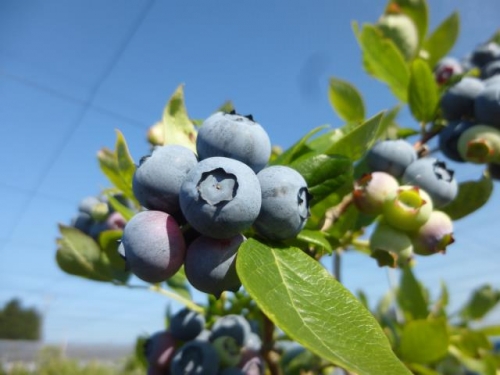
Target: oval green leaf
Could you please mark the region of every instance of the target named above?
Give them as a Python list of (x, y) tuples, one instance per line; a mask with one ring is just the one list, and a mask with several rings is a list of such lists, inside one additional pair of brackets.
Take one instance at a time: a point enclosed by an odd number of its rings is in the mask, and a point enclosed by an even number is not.
[(430, 68), (433, 68), (440, 59), (447, 55), (454, 45), (458, 37), (460, 26), (459, 14), (455, 11), (437, 27), (423, 44), (423, 49), (428, 53), (428, 57), (427, 61)]
[(363, 121), (365, 116), (365, 109), (363, 99), (359, 91), (353, 85), (346, 81), (333, 77), (329, 80), (329, 97), (330, 103), (337, 114), (343, 121), (358, 123)]
[(292, 338), (314, 353), (328, 360), (360, 375), (376, 374), (393, 375), (412, 374), (395, 356), (385, 335), (372, 314), (345, 288), (330, 275), (322, 265), (297, 248), (276, 246), (270, 247), (254, 239), (249, 239), (243, 243), (238, 252), (237, 263), (237, 272), (245, 288), (266, 315), (281, 329)]
[(427, 123), (433, 120), (439, 103), (439, 90), (433, 74), (428, 64), (422, 60), (418, 59), (411, 64), (411, 76), (408, 91), (408, 103), (413, 116), (418, 121)]
[(423, 364), (433, 362), (445, 356), (448, 352), (449, 336), (445, 319), (437, 319), (435, 320), (415, 320), (407, 323), (403, 329), (400, 346), (401, 358), (406, 361), (412, 363), (419, 363)]

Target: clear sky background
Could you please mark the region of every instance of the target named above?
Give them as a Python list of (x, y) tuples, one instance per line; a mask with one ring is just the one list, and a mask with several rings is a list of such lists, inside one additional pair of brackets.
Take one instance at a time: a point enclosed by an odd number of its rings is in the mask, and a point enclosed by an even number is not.
[[(98, 168), (96, 153), (102, 146), (114, 147), (116, 129), (123, 131), (135, 160), (148, 153), (146, 134), (148, 127), (159, 120), (165, 104), (178, 85), (184, 82), (187, 109), (192, 118), (205, 118), (226, 100), (231, 99), (240, 113), (251, 113), (267, 130), (273, 143), (287, 148), (312, 128), (324, 124), (334, 127), (343, 125), (333, 112), (327, 100), (328, 77), (336, 76), (354, 83), (364, 94), (369, 116), (396, 103), (386, 87), (366, 75), (362, 70), (360, 52), (351, 29), (351, 21), (374, 22), (384, 9), (385, 1), (376, 0), (252, 1), (162, 1), (42, 0), (36, 1), (0, 0), (0, 159), (3, 163), (0, 174), (0, 306), (13, 297), (20, 297), (26, 306), (36, 306), (44, 315), (44, 340), (52, 343), (75, 342), (131, 343), (137, 335), (161, 330), (168, 299), (146, 291), (130, 290), (66, 275), (55, 264), (57, 223), (69, 223), (82, 197), (97, 194), (109, 184)], [(487, 282), (500, 287), (500, 246), (498, 242), (500, 187), (497, 183), (489, 206), (456, 223), (456, 242), (445, 256), (418, 258), (416, 273), (435, 296), (441, 279), (449, 283), (453, 308), (458, 308), (466, 299), (471, 289)], [(452, 54), (460, 58), (492, 35), (499, 25), (500, 4), (499, 0), (431, 0), (431, 29), (455, 10), (460, 12), (462, 30)], [(372, 260), (357, 254), (344, 256), (343, 281), (350, 290), (364, 289), (373, 304), (388, 288), (389, 275)], [(478, 178), (483, 170), (479, 166), (455, 166), (458, 181)], [(417, 126), (404, 112), (398, 121), (405, 126)], [(500, 313), (488, 316), (488, 321), (499, 323)]]

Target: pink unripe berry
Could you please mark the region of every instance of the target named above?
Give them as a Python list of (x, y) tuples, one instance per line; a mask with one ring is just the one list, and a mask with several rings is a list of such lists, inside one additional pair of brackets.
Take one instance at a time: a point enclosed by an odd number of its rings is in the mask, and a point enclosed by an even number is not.
[(363, 213), (375, 215), (381, 214), (384, 202), (387, 199), (394, 196), (399, 185), (398, 181), (390, 174), (383, 172), (372, 172), (363, 176), (355, 182), (353, 194), (353, 199), (356, 206)]
[(439, 252), (445, 253), (446, 247), (454, 242), (453, 233), (453, 223), (449, 216), (443, 212), (439, 211), (433, 211), (430, 216), (427, 222), (418, 229), (412, 237), (412, 241), (415, 253), (421, 255), (430, 255)]

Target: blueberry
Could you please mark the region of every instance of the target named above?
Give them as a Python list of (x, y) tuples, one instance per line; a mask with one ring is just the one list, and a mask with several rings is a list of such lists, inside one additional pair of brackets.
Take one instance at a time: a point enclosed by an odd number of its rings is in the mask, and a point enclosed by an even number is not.
[(91, 226), (92, 226), (93, 222), (93, 220), (90, 214), (84, 212), (80, 212), (72, 219), (71, 223), (71, 227), (72, 226), (86, 234), (89, 234)]
[(248, 340), (251, 333), (251, 327), (249, 323), (243, 316), (235, 314), (230, 314), (221, 317), (217, 319), (212, 327), (212, 332), (210, 338), (212, 342), (216, 339), (223, 336), (229, 336), (233, 338), (240, 347), (243, 347)]
[(122, 242), (124, 246), (127, 263), (132, 273), (141, 279), (147, 282), (154, 283), (162, 282), (173, 276), (181, 267), (184, 259), (185, 251), (185, 243), (182, 234), (178, 225), (171, 215), (160, 211), (142, 211), (132, 217), (125, 227), (123, 233)]
[(183, 308), (171, 317), (169, 329), (173, 337), (179, 340), (185, 341), (189, 341), (193, 339), (199, 335), (203, 331), (205, 324), (205, 319), (203, 315), (187, 308)]
[(385, 172), (397, 178), (401, 177), (406, 167), (411, 163), (417, 159), (417, 153), (410, 143), (401, 139), (396, 140), (386, 140), (378, 142), (368, 151), (366, 158), (369, 168), (373, 171), (378, 171)]
[(398, 181), (390, 174), (383, 172), (371, 172), (373, 173), (366, 174), (356, 181), (353, 192), (353, 200), (356, 206), (361, 212), (372, 215), (377, 215), (383, 212), (382, 211), (384, 201), (389, 197), (395, 195), (399, 185)]
[(238, 248), (245, 239), (244, 235), (238, 234), (230, 239), (216, 239), (205, 236), (201, 236), (194, 240), (187, 249), (184, 263), (186, 276), (191, 285), (200, 291), (212, 294), (218, 298), (222, 292), (227, 290), (235, 292), (240, 288), (241, 284), (236, 272), (236, 256)]
[(217, 352), (222, 366), (227, 367), (236, 366), (240, 361), (242, 357), (242, 348), (236, 341), (233, 337), (229, 336), (221, 336), (213, 340), (212, 343)]
[(148, 374), (162, 374), (168, 371), (171, 361), (175, 351), (176, 342), (169, 331), (160, 331), (149, 337), (146, 341), (144, 347), (144, 353), (148, 363)]
[(452, 170), (447, 169), (445, 162), (430, 157), (426, 157), (417, 160), (408, 166), (402, 178), (404, 184), (417, 186), (425, 190), (432, 199), (434, 207), (441, 207), (452, 201), (456, 196), (458, 192), (458, 185)]
[(198, 161), (195, 154), (187, 148), (179, 145), (168, 145), (156, 147), (151, 156), (143, 158), (142, 161), (134, 173), (133, 182), (133, 188), (134, 194), (141, 205), (149, 209), (162, 211), (172, 214), (176, 213), (179, 209), (179, 193), (181, 185), (189, 171), (196, 165)]
[(478, 123), (489, 125), (500, 129), (500, 81), (496, 81), (493, 83), (488, 85), (476, 98), (474, 104), (476, 119)]
[(433, 210), (433, 205), (432, 200), (427, 193), (423, 189), (409, 185), (405, 185), (398, 188), (396, 194), (385, 200), (383, 207), (383, 216), (387, 223), (395, 228), (407, 231), (414, 230), (423, 225), (428, 219)]
[(457, 59), (453, 57), (447, 56), (438, 61), (434, 69), (434, 74), (436, 81), (440, 84), (446, 83), (450, 78), (458, 74), (462, 74), (464, 70), (462, 65)]
[(409, 234), (388, 224), (387, 222), (381, 221), (376, 226), (370, 237), (370, 249), (374, 254), (378, 251), (386, 251), (395, 254), (398, 258), (400, 264), (408, 260), (413, 255), (413, 246)]
[(217, 352), (211, 343), (203, 341), (189, 341), (178, 349), (173, 358), (170, 367), (171, 375), (217, 375), (220, 366)]
[(442, 153), (448, 158), (454, 161), (460, 162), (464, 162), (464, 160), (460, 154), (458, 150), (458, 140), (461, 134), (468, 129), (474, 125), (474, 123), (466, 120), (460, 120), (454, 121), (448, 123), (446, 127), (439, 133), (439, 148)]
[(486, 65), (485, 65), (481, 71), (482, 80), (483, 79), (487, 79), (500, 74), (500, 59), (492, 61)]
[(232, 113), (217, 112), (204, 121), (199, 130), (196, 143), (197, 151), (200, 159), (204, 159), (217, 156), (235, 159), (248, 165), (256, 173), (266, 166), (271, 154), (271, 144), (267, 133), (260, 125), (251, 118)]
[(229, 238), (249, 228), (257, 217), (261, 206), (261, 191), (259, 181), (253, 170), (243, 163), (236, 160), (222, 157), (212, 157), (201, 161), (189, 172), (180, 190), (180, 204), (182, 212), (187, 220), (198, 232), (214, 238)]
[(310, 214), (309, 207), (311, 197), (308, 191), (307, 184), (302, 175), (295, 170), (285, 166), (271, 166), (260, 171), (257, 175), (262, 191), (262, 206), (259, 215), (255, 221), (254, 226), (258, 233), (267, 238), (278, 240), (293, 238), (303, 229)]
[(252, 350), (256, 352), (260, 351), (262, 346), (262, 341), (259, 335), (256, 333), (252, 331), (248, 337), (244, 345), (246, 349)]
[(78, 207), (78, 210), (87, 214), (91, 215), (92, 211), (92, 208), (96, 205), (100, 203), (100, 201), (97, 197), (91, 196), (90, 196), (81, 200)]
[(488, 42), (490, 43), (485, 43), (478, 46), (473, 52), (471, 58), (472, 63), (480, 68), (481, 68), (487, 64), (500, 56), (500, 45), (493, 42)]
[(463, 159), (473, 163), (482, 164), (490, 162), (500, 162), (500, 130), (486, 125), (475, 125), (461, 134), (458, 141), (458, 150)]
[(474, 118), (475, 113), (474, 110), (474, 102), (476, 98), (484, 90), (484, 83), (479, 79), (471, 77), (465, 77), (452, 86), (445, 92), (441, 98), (440, 105), (444, 118), (450, 121), (455, 120), (459, 120), (463, 118)]
[(420, 227), (412, 237), (413, 248), (415, 253), (421, 255), (430, 255), (439, 252), (445, 252), (447, 246), (454, 242), (453, 235), (453, 223), (448, 215), (440, 211), (433, 211), (428, 221), (424, 225)]
[(488, 171), (492, 179), (496, 180), (500, 180), (500, 164), (494, 163), (489, 163), (488, 166)]
[(490, 87), (488, 86), (496, 85), (500, 84), (500, 74), (498, 74), (484, 80), (485, 88)]

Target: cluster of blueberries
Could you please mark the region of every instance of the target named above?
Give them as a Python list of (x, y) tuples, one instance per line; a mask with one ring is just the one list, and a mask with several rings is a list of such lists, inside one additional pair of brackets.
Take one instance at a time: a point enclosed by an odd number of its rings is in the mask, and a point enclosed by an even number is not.
[[(90, 196), (81, 200), (78, 207), (78, 212), (72, 219), (70, 225), (95, 239), (97, 239), (102, 232), (108, 230), (120, 230), (125, 227), (126, 221), (120, 213), (114, 210), (106, 197), (100, 197)], [(115, 198), (124, 202), (127, 200), (121, 195), (116, 195)]]
[(412, 254), (427, 255), (445, 251), (447, 245), (453, 242), (453, 227), (451, 219), (444, 212), (434, 209), (445, 206), (455, 198), (458, 192), (458, 185), (453, 172), (447, 168), (444, 162), (432, 157), (419, 158), (413, 146), (405, 140), (385, 140), (377, 143), (366, 153), (366, 160), (370, 171), (355, 182), (353, 198), (356, 207), (364, 214), (381, 216), (370, 238), (370, 246), (374, 256), (378, 252), (388, 252), (395, 257), (400, 265), (412, 259)]
[(167, 145), (155, 147), (150, 156), (143, 157), (133, 177), (133, 192), (138, 201), (145, 209), (134, 215), (125, 227), (119, 250), (125, 258), (129, 270), (144, 281), (156, 283), (169, 279), (184, 265), (186, 276), (191, 285), (200, 291), (218, 296), (225, 290), (236, 291), (241, 285), (235, 269), (235, 260), (238, 248), (245, 239), (243, 232), (253, 228), (260, 236), (274, 240), (282, 240), (295, 237), (303, 228), (309, 216), (309, 194), (306, 182), (299, 172), (284, 166), (267, 166), (271, 153), (271, 143), (265, 130), (250, 116), (242, 116), (233, 112), (229, 113), (217, 112), (205, 120), (199, 129), (196, 142), (196, 153), (181, 145)]
[(148, 363), (148, 375), (264, 375), (264, 369), (263, 360), (259, 353), (262, 344), (259, 335), (252, 330), (251, 324), (242, 316), (234, 314), (227, 315), (217, 318), (209, 329), (203, 315), (188, 309), (184, 308), (171, 317), (169, 328), (155, 333), (146, 340), (144, 347), (144, 353)]
[(440, 107), (443, 118), (447, 121), (447, 125), (439, 134), (439, 147), (442, 153), (450, 159), (459, 162), (469, 162), (479, 164), (486, 164), (493, 178), (500, 178), (500, 45), (494, 42), (489, 42), (479, 46), (461, 62), (452, 57), (446, 57), (439, 61), (435, 69), (435, 76), (438, 83), (448, 85), (441, 98)]

